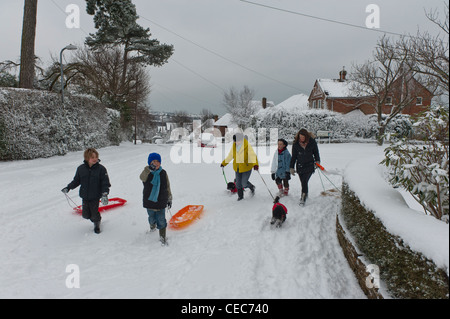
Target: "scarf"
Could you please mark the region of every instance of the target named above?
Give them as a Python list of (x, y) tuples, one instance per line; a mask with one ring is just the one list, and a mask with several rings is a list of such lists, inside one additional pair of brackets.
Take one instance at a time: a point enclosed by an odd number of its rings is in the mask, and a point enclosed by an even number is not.
[(160, 191), (160, 174), (162, 170), (162, 167), (158, 168), (160, 169), (150, 173), (153, 175), (153, 178), (151, 182), (152, 186), (152, 190), (150, 195), (148, 199), (153, 202), (157, 202)]

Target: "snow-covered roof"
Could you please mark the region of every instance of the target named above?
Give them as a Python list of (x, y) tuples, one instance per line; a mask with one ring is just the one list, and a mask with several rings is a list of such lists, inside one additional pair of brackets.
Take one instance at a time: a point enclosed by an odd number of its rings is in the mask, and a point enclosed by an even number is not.
[(231, 113), (226, 113), (226, 114), (222, 116), (219, 120), (214, 123), (214, 126), (220, 126), (233, 127), (237, 127), (237, 125), (233, 122), (232, 115)]
[(304, 94), (297, 94), (299, 95), (294, 95), (273, 107), (264, 109), (261, 108), (256, 114), (258, 116), (265, 116), (270, 113), (270, 114), (274, 114), (278, 112), (283, 112), (296, 113), (302, 111), (308, 110), (308, 96)]
[(353, 95), (351, 92), (351, 87), (352, 81), (347, 81), (349, 80), (342, 81), (335, 79), (317, 79), (318, 84), (322, 90), (327, 96), (329, 98), (348, 97), (352, 97)]
[(294, 95), (282, 102), (277, 105), (276, 107), (282, 109), (286, 111), (307, 110), (309, 109), (308, 106), (308, 96), (304, 94), (297, 94), (299, 95)]

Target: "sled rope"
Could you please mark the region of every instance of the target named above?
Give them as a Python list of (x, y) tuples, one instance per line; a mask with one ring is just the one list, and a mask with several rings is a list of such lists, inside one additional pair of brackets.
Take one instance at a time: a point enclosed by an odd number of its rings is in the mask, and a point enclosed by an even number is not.
[[(337, 187), (336, 186), (336, 185), (321, 171), (325, 169), (321, 166), (317, 164), (316, 165), (320, 168), (319, 172), (319, 176), (321, 179), (320, 174), (321, 174), (329, 181), (338, 192), (342, 193), (340, 189)], [(323, 182), (322, 185), (323, 187)], [(322, 179), (321, 180), (322, 182)], [(325, 189), (324, 190), (325, 192)]]
[(319, 169), (319, 174), (318, 175), (320, 179), (322, 187), (324, 192), (326, 191), (324, 185), (320, 172), (320, 171)]
[[(64, 194), (69, 205), (72, 209), (74, 209), (79, 206), (65, 193)], [(72, 202), (75, 206), (73, 207), (70, 202)]]

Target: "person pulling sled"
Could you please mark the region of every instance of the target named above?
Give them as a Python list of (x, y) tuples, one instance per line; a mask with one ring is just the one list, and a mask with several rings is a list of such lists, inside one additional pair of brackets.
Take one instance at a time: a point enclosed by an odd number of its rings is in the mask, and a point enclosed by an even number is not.
[(148, 216), (148, 220), (150, 227), (150, 232), (156, 231), (158, 228), (161, 244), (164, 245), (168, 244), (166, 235), (167, 221), (165, 217), (165, 211), (166, 207), (171, 208), (172, 206), (172, 195), (168, 175), (161, 165), (161, 156), (157, 153), (151, 153), (148, 157), (148, 166), (146, 166), (140, 175), (140, 178), (143, 183), (143, 207), (147, 209)]
[(299, 205), (303, 207), (308, 196), (308, 183), (310, 178), (315, 171), (316, 163), (320, 164), (320, 157), (317, 144), (311, 133), (305, 129), (301, 129), (297, 134), (293, 143), (292, 150), (292, 156), (290, 164), (290, 171), (291, 175), (295, 175), (295, 167), (300, 179), (301, 185), (301, 196)]
[(108, 195), (111, 186), (106, 168), (100, 164), (99, 154), (98, 151), (93, 148), (87, 148), (84, 153), (84, 162), (77, 169), (73, 180), (65, 187), (61, 191), (65, 194), (81, 185), (79, 195), (82, 199), (82, 218), (91, 220), (94, 224), (94, 232), (98, 234), (100, 233), (100, 223), (102, 218), (99, 212), (99, 202), (100, 198), (103, 205), (108, 205)]

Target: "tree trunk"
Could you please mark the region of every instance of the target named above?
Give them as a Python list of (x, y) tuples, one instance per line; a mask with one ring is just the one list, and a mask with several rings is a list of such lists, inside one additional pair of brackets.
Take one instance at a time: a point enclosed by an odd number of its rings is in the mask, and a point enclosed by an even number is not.
[(37, 0), (25, 0), (24, 10), (23, 25), (22, 35), (21, 54), (20, 70), (19, 79), (19, 88), (25, 88), (32, 89), (35, 75), (35, 39), (36, 31), (37, 9)]
[(381, 146), (384, 144), (384, 137), (386, 126), (383, 125), (383, 126), (380, 125), (378, 130), (377, 143), (380, 147)]

